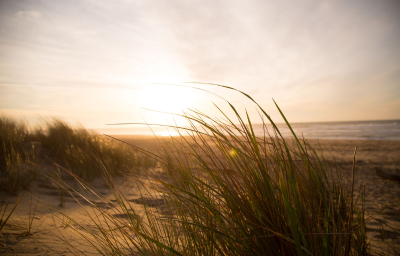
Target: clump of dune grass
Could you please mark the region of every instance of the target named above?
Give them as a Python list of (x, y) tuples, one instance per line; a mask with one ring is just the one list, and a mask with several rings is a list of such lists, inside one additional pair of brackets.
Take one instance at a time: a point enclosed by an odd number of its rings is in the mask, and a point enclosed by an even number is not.
[[(237, 119), (233, 120), (221, 111), (225, 121), (212, 118), (197, 110), (191, 110), (182, 115), (192, 127), (186, 135), (182, 134), (169, 148), (165, 147), (162, 155), (153, 155), (161, 164), (170, 180), (161, 179), (157, 172), (149, 172), (149, 179), (133, 177), (141, 194), (141, 199), (144, 215), (140, 215), (138, 206), (129, 201), (115, 184), (109, 172), (105, 168), (104, 175), (115, 195), (113, 208), (105, 210), (93, 204), (94, 215), (87, 212), (97, 231), (60, 213), (82, 237), (101, 254), (120, 255), (136, 254), (145, 255), (360, 255), (366, 252), (364, 209), (354, 203), (350, 188), (343, 180), (340, 168), (328, 165), (321, 152), (314, 150), (306, 140), (297, 137), (284, 115), (276, 105), (293, 134), (292, 143), (285, 139), (269, 115), (255, 102), (260, 111), (260, 115), (264, 130), (264, 136), (258, 137), (254, 134), (253, 121), (247, 116), (240, 116), (234, 106), (228, 103)], [(82, 183), (92, 194), (86, 197), (88, 201), (99, 200), (108, 201), (93, 189)], [(264, 118), (273, 125), (273, 130), (268, 130)]]
[[(126, 145), (103, 136), (89, 132), (82, 127), (74, 128), (62, 121), (57, 119), (47, 122), (46, 126), (28, 130), (27, 125), (23, 122), (19, 122), (14, 119), (6, 117), (0, 117), (0, 178), (1, 188), (5, 190), (12, 195), (16, 195), (22, 190), (26, 189), (35, 178), (38, 173), (38, 167), (43, 160), (47, 158), (69, 170), (81, 178), (88, 181), (93, 179), (101, 175), (101, 169), (106, 168), (114, 176), (119, 173), (130, 172), (136, 172), (143, 168), (147, 168), (155, 165), (155, 160), (131, 148)], [(39, 142), (38, 147), (34, 148), (31, 143), (33, 141)], [(38, 148), (45, 148), (45, 151)]]
[(29, 164), (35, 157), (33, 150), (25, 145), (25, 138), (27, 133), (27, 129), (24, 123), (2, 116), (0, 119), (0, 182), (2, 186), (9, 194), (14, 195), (18, 194), (20, 190), (26, 189), (35, 177), (38, 174), (32, 164)]
[(54, 159), (61, 165), (84, 180), (91, 180), (97, 177), (101, 176), (101, 170), (105, 167), (114, 177), (117, 173), (130, 172), (137, 172), (142, 166), (152, 166), (156, 162), (147, 156), (139, 153), (126, 145), (97, 134), (90, 133), (82, 127), (73, 128), (66, 123), (60, 120), (55, 119), (47, 123), (46, 136), (42, 136), (42, 142), (43, 146), (51, 150), (48, 156)]

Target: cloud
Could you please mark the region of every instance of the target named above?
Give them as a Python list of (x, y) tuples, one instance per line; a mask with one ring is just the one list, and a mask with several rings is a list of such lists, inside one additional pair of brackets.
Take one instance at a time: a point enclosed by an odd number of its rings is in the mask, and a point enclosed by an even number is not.
[(232, 3), (228, 4), (224, 1), (205, 1), (199, 9), (196, 2), (173, 1), (161, 8), (157, 16), (176, 40), (171, 40), (169, 47), (179, 56), (194, 78), (199, 80), (231, 83), (239, 80), (241, 84), (255, 77), (264, 79), (265, 83), (278, 84), (286, 84), (312, 76), (323, 76), (362, 69), (374, 62), (382, 52), (376, 51), (377, 47), (384, 48), (389, 45), (392, 52), (397, 48), (386, 39), (392, 35), (398, 26), (391, 17), (386, 17), (388, 6), (384, 7), (370, 1), (357, 1), (350, 3), (342, 1), (325, 1), (317, 3), (310, 1), (302, 1), (300, 5), (287, 2), (273, 4), (262, 1), (248, 1), (244, 4)]
[(28, 20), (34, 20), (42, 18), (42, 14), (38, 11), (34, 10), (30, 10), (26, 11), (19, 11), (15, 14), (19, 17)]

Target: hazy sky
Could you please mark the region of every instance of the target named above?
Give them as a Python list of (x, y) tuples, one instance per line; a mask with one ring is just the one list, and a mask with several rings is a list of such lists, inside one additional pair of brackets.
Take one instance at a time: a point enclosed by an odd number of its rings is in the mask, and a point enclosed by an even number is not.
[[(190, 81), (217, 83), (231, 86), (249, 93), (274, 117), (278, 117), (271, 98), (276, 100), (291, 122), (361, 120), (400, 119), (400, 0), (336, 0), (302, 1), (170, 0), (117, 0), (109, 1), (93, 0), (43, 1), (27, 0), (0, 0), (0, 109), (4, 114), (31, 118), (39, 116), (55, 116), (80, 122), (88, 128), (99, 128), (108, 123), (121, 122), (163, 122), (166, 117), (140, 109), (141, 107), (176, 112), (183, 108), (194, 107), (216, 116), (220, 116), (210, 102), (223, 103), (216, 97), (197, 90), (171, 86), (153, 85), (152, 82), (180, 83)], [(241, 110), (248, 109), (253, 117), (257, 114), (252, 103), (237, 93), (212, 86), (203, 86), (203, 88), (222, 95)]]

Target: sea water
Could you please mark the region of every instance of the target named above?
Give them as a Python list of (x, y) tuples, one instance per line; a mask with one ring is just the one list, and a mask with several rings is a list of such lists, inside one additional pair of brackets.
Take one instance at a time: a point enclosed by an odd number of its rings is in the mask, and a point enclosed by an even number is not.
[[(337, 122), (294, 123), (290, 123), (292, 127), (297, 136), (309, 139), (326, 139), (349, 140), (400, 140), (400, 120), (385, 120), (383, 121), (359, 121)], [(174, 136), (179, 135), (177, 131), (171, 128), (167, 129), (164, 127), (151, 126), (153, 127), (133, 126), (97, 130), (97, 132), (112, 135), (120, 134), (129, 135), (141, 135)], [(280, 123), (276, 125), (283, 137), (292, 137), (292, 133), (286, 124)], [(265, 130), (261, 124), (253, 124), (253, 128), (256, 136), (263, 137)], [(271, 124), (267, 123), (266, 126), (270, 134), (274, 137), (274, 132)], [(182, 136), (187, 134), (186, 130), (181, 130)]]
[[(360, 121), (338, 122), (326, 122), (304, 123), (292, 123), (291, 126), (296, 134), (297, 136), (303, 136), (308, 139), (327, 139), (350, 140), (400, 140), (400, 120), (385, 120), (383, 121)], [(276, 124), (281, 133), (285, 137), (290, 137), (293, 135), (287, 125), (283, 124)], [(256, 134), (260, 136), (264, 132), (261, 125), (257, 125), (254, 129)], [(271, 125), (267, 125), (271, 133), (273, 132)]]

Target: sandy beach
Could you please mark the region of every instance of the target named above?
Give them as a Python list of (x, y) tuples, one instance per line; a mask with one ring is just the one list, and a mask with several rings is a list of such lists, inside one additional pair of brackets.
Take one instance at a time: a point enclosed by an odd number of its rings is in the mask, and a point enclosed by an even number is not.
[[(309, 140), (310, 144), (316, 149), (320, 146), (328, 163), (333, 164), (335, 160), (348, 180), (351, 175), (353, 160), (354, 149), (357, 145), (355, 168), (355, 195), (360, 189), (365, 191), (365, 204), (369, 242), (376, 251), (381, 249), (388, 255), (395, 255), (392, 246), (400, 253), (400, 182), (380, 177), (376, 173), (376, 167), (387, 173), (400, 175), (400, 141), (344, 140)], [(77, 254), (94, 255), (98, 254), (91, 245), (73, 231), (65, 221), (59, 220), (54, 212), (58, 211), (78, 221), (87, 222), (90, 227), (90, 219), (82, 212), (90, 211), (91, 205), (83, 199), (75, 200), (71, 195), (63, 194), (64, 207), (60, 206), (61, 199), (60, 192), (56, 183), (39, 174), (28, 191), (26, 191), (11, 217), (0, 232), (0, 255), (66, 255)], [(113, 137), (149, 150), (154, 150), (158, 144), (157, 140), (151, 136), (124, 136), (120, 135)], [(95, 188), (101, 195), (110, 200), (111, 204), (104, 204), (100, 200), (96, 202), (106, 209), (113, 210), (113, 197), (102, 177), (88, 183)], [(126, 197), (138, 210), (141, 206), (140, 195), (139, 191), (129, 188), (125, 178), (117, 177), (116, 181), (124, 192)], [(7, 214), (20, 196), (10, 196), (1, 191), (0, 197), (3, 209), (8, 202)], [(79, 191), (79, 185), (64, 174), (63, 179), (72, 187)], [(47, 170), (54, 168), (50, 160), (46, 160), (42, 167)], [(151, 207), (162, 207), (162, 204), (155, 204)], [(28, 233), (30, 220), (31, 224), (30, 235)], [(165, 138), (167, 144), (171, 142), (169, 138)], [(147, 176), (143, 172), (137, 175)], [(115, 215), (117, 217), (123, 218), (123, 216)], [(36, 207), (36, 213), (32, 213)], [(375, 251), (374, 255), (380, 255)], [(118, 210), (114, 209), (116, 215)], [(79, 194), (75, 194), (79, 198)], [(97, 229), (93, 226), (93, 230)]]

